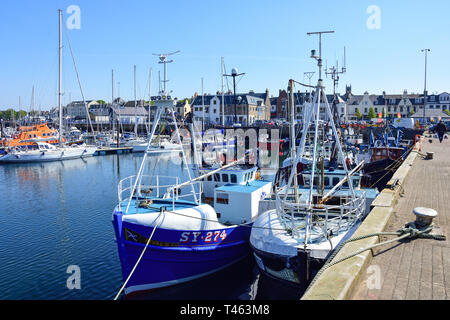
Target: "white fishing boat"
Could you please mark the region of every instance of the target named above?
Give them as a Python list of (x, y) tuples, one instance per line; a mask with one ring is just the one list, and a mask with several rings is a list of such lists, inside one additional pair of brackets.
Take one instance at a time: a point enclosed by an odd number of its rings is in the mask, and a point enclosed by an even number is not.
[[(322, 77), (321, 49), (317, 57), (314, 50), (311, 56), (319, 62), (319, 79), (316, 87), (313, 105), (308, 111), (305, 117), (304, 126), (299, 147), (294, 144), (291, 157), (294, 161), (289, 177), (285, 186), (276, 189), (273, 195), (274, 200), (268, 200), (273, 207), (260, 215), (253, 224), (250, 241), (257, 264), (262, 273), (283, 283), (290, 284), (299, 291), (306, 288), (311, 280), (325, 262), (327, 258), (340, 243), (352, 235), (368, 212), (366, 201), (366, 193), (363, 189), (357, 193), (359, 177), (355, 180), (354, 176), (363, 163), (359, 164), (351, 172), (345, 160), (342, 164), (343, 170), (338, 181), (330, 180), (331, 175), (325, 177), (324, 162), (325, 155), (319, 147), (319, 121), (322, 107), (328, 117), (340, 159), (345, 158), (330, 106), (326, 98)], [(311, 170), (306, 173), (297, 171), (297, 165), (303, 162), (308, 131), (313, 124), (314, 129)], [(293, 79), (290, 82), (292, 106), (294, 102), (293, 95)], [(304, 185), (300, 187), (299, 182), (300, 176), (305, 181)], [(263, 200), (260, 205), (267, 205)]]

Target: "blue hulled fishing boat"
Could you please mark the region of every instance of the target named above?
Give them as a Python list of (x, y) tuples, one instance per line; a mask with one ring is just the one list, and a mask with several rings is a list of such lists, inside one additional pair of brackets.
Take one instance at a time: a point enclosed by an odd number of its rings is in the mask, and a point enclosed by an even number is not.
[[(183, 147), (182, 149), (183, 160), (190, 179), (182, 184), (178, 177), (147, 176), (143, 174), (148, 153), (146, 151), (137, 175), (121, 180), (118, 187), (119, 201), (113, 212), (113, 222), (124, 283), (123, 288), (126, 294), (174, 285), (196, 279), (223, 269), (246, 257), (250, 252), (249, 240), (252, 223), (257, 218), (259, 200), (269, 193), (273, 184), (268, 181), (255, 180), (253, 174), (251, 180), (249, 175), (245, 184), (234, 183), (233, 173), (224, 171), (239, 161), (200, 174), (196, 179), (192, 178)], [(174, 101), (162, 98), (158, 103), (158, 110), (148, 142), (147, 149), (151, 147), (151, 142), (163, 110), (167, 108), (173, 116)], [(217, 186), (206, 183), (208, 194), (213, 194), (213, 200), (210, 205), (203, 202), (203, 182), (219, 174), (222, 180), (230, 182)], [(181, 141), (179, 130), (174, 118), (175, 129), (180, 143)]]

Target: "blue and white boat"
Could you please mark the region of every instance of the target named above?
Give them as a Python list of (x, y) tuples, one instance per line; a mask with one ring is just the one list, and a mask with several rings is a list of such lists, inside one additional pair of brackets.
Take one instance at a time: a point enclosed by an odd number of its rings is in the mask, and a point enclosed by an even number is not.
[[(191, 178), (184, 151), (181, 149), (190, 180), (181, 184), (178, 177), (143, 176), (147, 155), (146, 151), (138, 175), (121, 180), (118, 187), (119, 201), (113, 212), (113, 222), (124, 283), (125, 294), (129, 294), (178, 284), (196, 279), (218, 271), (231, 265), (246, 257), (251, 252), (249, 244), (251, 225), (259, 213), (259, 200), (269, 193), (273, 185), (270, 181), (250, 180), (244, 185), (233, 183), (232, 173), (221, 172), (221, 167), (195, 179)], [(221, 174), (222, 182), (226, 173), (230, 182), (213, 188), (213, 202), (209, 204), (202, 202), (203, 184), (206, 179), (207, 192), (212, 192), (207, 182), (209, 175)], [(151, 140), (162, 112), (160, 107), (148, 141)], [(166, 107), (173, 110), (173, 101), (161, 101), (157, 103), (165, 103)], [(147, 152), (152, 144), (148, 143)]]

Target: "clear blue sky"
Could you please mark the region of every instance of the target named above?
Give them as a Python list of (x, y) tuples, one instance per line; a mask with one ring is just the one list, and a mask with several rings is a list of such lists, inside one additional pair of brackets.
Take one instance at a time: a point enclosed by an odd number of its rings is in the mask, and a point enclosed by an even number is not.
[[(157, 92), (158, 70), (162, 70), (154, 53), (181, 50), (168, 70), (170, 88), (174, 97), (191, 97), (194, 92), (201, 92), (201, 78), (204, 77), (204, 93), (214, 93), (221, 88), (220, 57), (224, 57), (228, 73), (233, 65), (246, 74), (238, 83), (238, 92), (252, 90), (262, 93), (267, 87), (271, 94), (277, 95), (280, 88), (285, 88), (290, 78), (306, 82), (303, 72), (317, 70), (315, 62), (309, 58), (310, 50), (317, 49), (317, 38), (305, 35), (308, 31), (335, 30), (336, 34), (324, 36), (323, 55), (329, 66), (342, 59), (343, 47), (347, 48), (347, 73), (341, 76), (339, 91), (343, 92), (346, 84), (351, 84), (354, 93), (401, 93), (405, 88), (410, 92), (424, 92), (424, 56), (419, 49), (430, 48), (428, 71), (428, 86), (430, 92), (450, 91), (450, 4), (448, 0), (410, 1), (344, 0), (340, 1), (266, 0), (192, 0), (138, 1), (98, 0), (40, 1), (0, 1), (0, 110), (10, 106), (17, 107), (20, 95), (23, 108), (29, 108), (33, 84), (35, 88), (35, 106), (47, 110), (57, 104), (57, 57), (58, 21), (57, 9), (63, 9), (66, 20), (70, 15), (65, 10), (71, 5), (79, 5), (81, 12), (81, 30), (68, 30), (87, 99), (111, 100), (111, 70), (115, 69), (115, 83), (120, 82), (120, 96), (126, 100), (133, 99), (133, 65), (137, 66), (138, 83), (137, 98), (147, 98), (149, 68), (153, 67), (152, 94)], [(64, 47), (64, 103), (81, 98), (68, 47)], [(371, 4), (381, 9), (381, 29), (369, 29), (366, 24), (370, 16), (366, 11)], [(328, 77), (326, 83), (331, 93), (331, 82)]]

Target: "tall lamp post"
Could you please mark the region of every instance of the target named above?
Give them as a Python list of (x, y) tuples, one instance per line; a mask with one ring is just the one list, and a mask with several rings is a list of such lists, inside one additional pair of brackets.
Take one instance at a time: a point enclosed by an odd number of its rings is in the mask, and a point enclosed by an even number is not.
[(423, 49), (420, 51), (425, 52), (425, 74), (424, 91), (424, 99), (423, 116), (423, 120), (425, 126), (426, 120), (425, 111), (426, 107), (427, 97), (427, 54), (432, 50), (428, 49)]
[(236, 80), (235, 82), (236, 77), (241, 76), (246, 74), (244, 73), (238, 73), (238, 69), (236, 68), (232, 68), (231, 73), (231, 75), (224, 74), (224, 76), (231, 77), (233, 77), (233, 85), (234, 93), (233, 97), (234, 111), (234, 122), (235, 124), (237, 119), (236, 110)]

